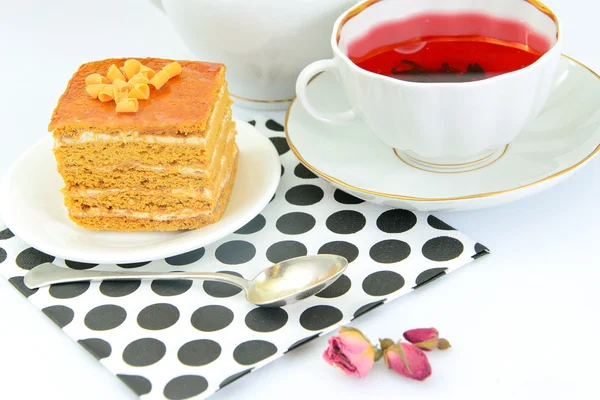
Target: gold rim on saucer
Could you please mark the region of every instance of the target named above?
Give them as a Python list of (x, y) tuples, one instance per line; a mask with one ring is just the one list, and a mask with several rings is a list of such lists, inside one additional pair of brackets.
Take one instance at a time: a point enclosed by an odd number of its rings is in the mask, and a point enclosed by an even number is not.
[[(530, 183), (526, 185), (500, 191), (489, 192), (469, 195), (444, 198), (425, 198), (408, 196), (377, 192), (356, 187), (324, 173), (313, 166), (304, 159), (299, 152), (290, 139), (288, 131), (288, 122), (291, 110), (296, 98), (294, 98), (287, 111), (284, 122), (284, 132), (288, 143), (291, 150), (294, 154), (310, 171), (335, 184), (353, 191), (370, 195), (401, 200), (418, 201), (427, 201), (436, 202), (471, 199), (489, 197), (517, 191), (523, 189), (548, 181), (563, 175), (575, 169), (587, 161), (600, 151), (600, 144), (588, 155), (575, 164), (567, 168), (535, 182)], [(589, 71), (598, 79), (600, 79), (600, 75), (582, 63), (568, 56), (563, 54), (563, 57), (575, 63)]]
[(261, 103), (269, 104), (274, 103), (279, 103), (292, 102), (295, 98), (276, 100), (260, 100), (247, 98), (240, 96), (234, 94), (230, 92), (229, 95), (235, 99), (236, 99), (248, 102)]

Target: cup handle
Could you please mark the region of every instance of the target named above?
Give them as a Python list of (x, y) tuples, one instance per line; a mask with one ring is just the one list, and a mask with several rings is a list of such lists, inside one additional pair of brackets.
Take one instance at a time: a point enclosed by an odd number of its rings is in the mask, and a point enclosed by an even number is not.
[(318, 74), (327, 71), (335, 70), (337, 68), (334, 59), (329, 59), (327, 60), (321, 60), (314, 62), (303, 69), (298, 78), (296, 84), (296, 89), (297, 97), (308, 113), (316, 119), (324, 123), (335, 124), (339, 125), (348, 123), (356, 118), (356, 114), (353, 110), (349, 110), (342, 112), (334, 113), (324, 112), (317, 109), (312, 105), (308, 99), (306, 91), (309, 82)]

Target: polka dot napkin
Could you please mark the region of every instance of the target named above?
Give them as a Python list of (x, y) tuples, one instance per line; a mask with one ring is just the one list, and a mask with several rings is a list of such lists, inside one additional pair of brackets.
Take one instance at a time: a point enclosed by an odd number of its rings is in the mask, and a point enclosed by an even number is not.
[[(281, 125), (274, 120), (261, 117), (252, 121), (271, 140), (281, 156), (282, 180), (274, 198), (263, 212), (235, 233), (209, 246), (162, 260), (142, 263), (101, 266), (57, 259), (28, 246), (0, 224), (0, 273), (45, 314), (143, 399), (169, 399), (204, 398), (252, 371), (355, 318), (454, 270), (487, 253), (487, 249), (433, 216), (400, 210), (392, 210), (366, 203), (329, 185), (299, 163), (287, 146)], [(172, 271), (187, 269), (218, 271), (251, 278), (269, 264), (293, 257), (316, 253), (332, 253), (344, 256), (351, 262), (346, 273), (331, 286), (314, 297), (280, 309), (260, 309), (247, 303), (240, 289), (223, 283), (192, 281), (142, 281), (62, 284), (30, 291), (23, 285), (23, 275), (34, 266), (50, 261), (61, 266), (77, 269), (125, 269)]]

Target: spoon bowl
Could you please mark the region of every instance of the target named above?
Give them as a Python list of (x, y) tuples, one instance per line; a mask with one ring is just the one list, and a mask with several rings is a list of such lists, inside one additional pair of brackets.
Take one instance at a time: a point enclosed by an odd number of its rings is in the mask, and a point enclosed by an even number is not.
[(275, 264), (259, 273), (252, 281), (246, 293), (248, 301), (260, 306), (273, 307), (278, 307), (293, 303), (318, 293), (330, 285), (342, 275), (349, 263), (344, 257), (332, 255), (320, 255), (316, 256), (307, 256), (291, 259)]
[(51, 263), (44, 263), (32, 269), (24, 276), (24, 284), (31, 289), (53, 284), (83, 281), (149, 279), (157, 280), (190, 279), (210, 280), (232, 284), (241, 288), (245, 291), (247, 300), (255, 305), (263, 307), (279, 307), (291, 304), (316, 294), (330, 285), (342, 275), (348, 265), (348, 261), (343, 257), (336, 255), (316, 255), (294, 258), (277, 263), (267, 268), (260, 273), (251, 281), (232, 275), (220, 273), (188, 272), (156, 272), (76, 270), (57, 266)]

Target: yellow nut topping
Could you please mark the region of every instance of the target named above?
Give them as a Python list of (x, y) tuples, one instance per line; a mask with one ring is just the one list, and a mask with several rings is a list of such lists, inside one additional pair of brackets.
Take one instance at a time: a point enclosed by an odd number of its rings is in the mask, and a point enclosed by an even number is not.
[(105, 77), (97, 73), (95, 73), (86, 77), (85, 81), (86, 85), (99, 84), (107, 84), (109, 80)]
[(114, 93), (113, 98), (114, 96), (114, 100), (117, 104), (120, 101), (129, 97), (129, 91), (128, 89), (122, 90), (118, 90), (115, 86), (114, 91)]
[(157, 72), (155, 76), (151, 79), (149, 83), (154, 86), (157, 90), (161, 88), (169, 79), (169, 77), (167, 73), (166, 73), (163, 68), (161, 71)]
[(98, 94), (98, 99), (102, 102), (106, 102), (110, 101), (114, 99), (114, 95), (115, 87), (113, 84), (108, 84), (104, 86), (104, 87)]
[(134, 98), (142, 100), (147, 100), (149, 97), (150, 93), (150, 89), (148, 85), (146, 84), (134, 84), (134, 86), (129, 92), (128, 97), (130, 98)]
[(85, 80), (86, 86), (86, 92), (93, 98), (98, 99), (102, 102), (115, 101), (116, 107), (116, 112), (131, 113), (138, 112), (139, 104), (138, 100), (147, 100), (150, 96), (150, 89), (149, 84), (153, 86), (157, 90), (166, 84), (168, 80), (182, 72), (181, 65), (177, 62), (172, 62), (166, 65), (158, 72), (142, 64), (137, 60), (128, 58), (120, 68), (115, 65), (111, 65), (107, 72), (107, 77), (97, 73), (87, 76)]
[(123, 68), (122, 68), (127, 79), (130, 79), (139, 72), (142, 65), (138, 60), (133, 59), (129, 59), (125, 61)]
[(103, 90), (106, 85), (107, 84), (90, 84), (86, 86), (86, 91), (91, 97), (95, 99), (97, 98), (99, 93)]
[(139, 106), (138, 99), (134, 98), (125, 98), (116, 103), (116, 112), (125, 112), (134, 113), (138, 111)]
[(142, 73), (138, 73), (129, 79), (129, 83), (136, 84), (145, 84), (149, 83), (149, 79)]
[(115, 79), (120, 79), (124, 81), (127, 80), (117, 66), (113, 64), (109, 68), (107, 75), (108, 80), (112, 83)]
[(149, 79), (151, 79), (154, 75), (155, 77), (156, 72), (152, 69), (146, 66), (143, 65), (142, 64), (139, 72), (143, 74)]
[(173, 62), (169, 64), (168, 64), (161, 69), (166, 72), (169, 78), (169, 79), (181, 73), (182, 69), (179, 63), (177, 62)]
[(116, 88), (117, 90), (121, 91), (125, 90), (129, 90), (129, 83), (121, 79), (115, 79), (112, 83)]

